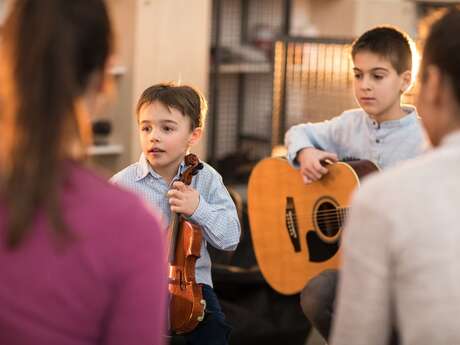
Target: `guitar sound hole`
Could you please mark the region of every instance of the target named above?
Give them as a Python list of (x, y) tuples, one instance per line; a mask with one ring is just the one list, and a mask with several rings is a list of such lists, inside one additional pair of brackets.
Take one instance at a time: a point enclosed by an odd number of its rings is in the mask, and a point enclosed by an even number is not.
[(317, 224), (321, 232), (327, 237), (332, 237), (336, 236), (340, 229), (340, 220), (338, 214), (337, 209), (335, 205), (329, 202), (323, 202), (318, 208), (316, 213), (317, 217)]

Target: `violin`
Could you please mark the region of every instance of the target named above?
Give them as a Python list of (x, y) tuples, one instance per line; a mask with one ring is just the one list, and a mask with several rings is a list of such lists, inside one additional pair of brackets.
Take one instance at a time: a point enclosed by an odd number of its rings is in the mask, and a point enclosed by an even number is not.
[[(196, 283), (195, 276), (195, 269), (196, 261), (200, 256), (200, 252), (202, 240), (202, 231), (200, 227), (188, 221), (180, 213), (173, 213), (171, 223), (169, 229), (170, 239), (168, 263), (169, 261), (169, 279), (168, 288), (170, 296), (170, 330), (176, 334), (186, 333), (192, 331), (204, 318), (206, 303), (203, 298), (202, 287)], [(187, 168), (178, 179), (186, 185), (190, 185), (193, 176), (197, 174), (199, 170), (203, 168), (203, 164), (199, 160), (195, 154), (187, 154), (184, 159)]]

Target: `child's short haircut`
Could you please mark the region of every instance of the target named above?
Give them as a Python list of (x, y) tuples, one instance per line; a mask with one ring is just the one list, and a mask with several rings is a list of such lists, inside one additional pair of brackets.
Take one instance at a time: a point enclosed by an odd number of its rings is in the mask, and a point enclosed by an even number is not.
[(168, 108), (173, 108), (181, 112), (185, 116), (191, 117), (191, 130), (192, 130), (198, 127), (203, 127), (207, 109), (207, 104), (203, 95), (193, 87), (185, 85), (177, 85), (173, 83), (163, 83), (148, 87), (142, 94), (136, 106), (136, 114), (138, 119), (142, 106), (151, 104), (156, 101), (161, 103)]
[(352, 51), (351, 53), (353, 60), (357, 53), (364, 51), (371, 52), (389, 60), (391, 64), (399, 74), (412, 69), (412, 62), (411, 39), (405, 34), (394, 27), (386, 26), (374, 28), (366, 32), (357, 39), (352, 45)]

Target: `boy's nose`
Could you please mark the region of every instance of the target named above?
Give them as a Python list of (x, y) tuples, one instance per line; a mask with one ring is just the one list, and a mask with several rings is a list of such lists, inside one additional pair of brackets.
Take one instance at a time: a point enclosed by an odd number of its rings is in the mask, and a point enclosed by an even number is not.
[(363, 90), (369, 90), (373, 87), (371, 87), (371, 83), (369, 79), (367, 78), (363, 78), (361, 82), (360, 87)]
[(159, 140), (159, 131), (157, 130), (152, 130), (150, 134), (150, 141), (154, 142), (158, 142)]

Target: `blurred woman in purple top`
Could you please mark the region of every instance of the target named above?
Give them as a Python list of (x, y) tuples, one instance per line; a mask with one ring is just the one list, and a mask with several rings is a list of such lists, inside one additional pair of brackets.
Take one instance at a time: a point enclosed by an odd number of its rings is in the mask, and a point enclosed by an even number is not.
[(162, 344), (166, 303), (166, 272), (162, 233), (157, 219), (138, 198), (108, 183), (83, 167), (82, 162), (90, 140), (89, 115), (97, 110), (100, 96), (107, 90), (107, 62), (113, 47), (111, 26), (103, 0), (15, 0), (2, 29), (0, 43), (0, 325), (0, 344), (16, 345), (35, 344), (59, 345), (108, 344)]

